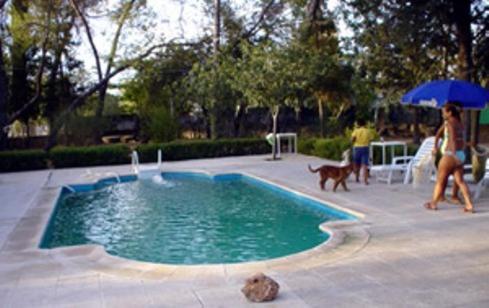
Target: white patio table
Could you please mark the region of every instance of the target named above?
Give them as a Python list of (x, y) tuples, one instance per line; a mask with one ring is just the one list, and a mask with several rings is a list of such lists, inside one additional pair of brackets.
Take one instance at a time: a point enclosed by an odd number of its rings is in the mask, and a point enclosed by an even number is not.
[[(387, 173), (390, 169), (391, 163), (387, 163), (386, 158), (386, 153), (388, 148), (390, 148), (391, 156), (391, 162), (393, 161), (395, 154), (395, 147), (403, 147), (403, 156), (407, 156), (407, 143), (404, 141), (379, 141), (377, 142), (371, 142), (369, 148), (370, 154), (369, 156), (373, 164), (370, 167), (370, 171), (376, 175), (378, 181), (388, 181)], [(381, 164), (373, 165), (374, 158), (373, 156), (375, 147), (381, 147), (382, 151), (382, 160)]]
[(288, 152), (292, 152), (292, 143), (293, 145), (293, 153), (297, 154), (297, 134), (295, 133), (278, 133), (276, 134), (277, 140), (277, 156), (280, 157), (281, 151), (281, 140), (284, 139), (288, 141)]

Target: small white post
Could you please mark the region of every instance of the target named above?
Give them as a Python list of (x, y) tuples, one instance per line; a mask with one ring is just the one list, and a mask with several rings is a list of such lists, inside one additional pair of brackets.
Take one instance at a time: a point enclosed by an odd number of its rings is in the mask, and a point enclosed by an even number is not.
[(161, 169), (162, 161), (162, 152), (160, 148), (158, 151), (158, 169), (162, 170)]

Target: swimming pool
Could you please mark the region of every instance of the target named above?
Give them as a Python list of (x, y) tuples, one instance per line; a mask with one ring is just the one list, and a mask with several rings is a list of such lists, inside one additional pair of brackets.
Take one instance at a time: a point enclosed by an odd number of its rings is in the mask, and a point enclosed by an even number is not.
[(162, 173), (166, 182), (162, 185), (149, 180), (138, 180), (133, 176), (121, 177), (122, 183), (117, 183), (112, 179), (106, 179), (92, 185), (71, 185), (73, 191), (66, 189), (62, 190), (39, 247), (48, 248), (87, 244), (100, 244), (110, 254), (134, 260), (171, 264), (214, 264), (264, 260), (288, 255), (312, 248), (326, 241), (329, 235), (317, 227), (325, 221), (344, 219), (352, 221), (355, 217), (300, 195), (254, 178), (239, 174), (224, 174), (212, 176), (201, 173)]

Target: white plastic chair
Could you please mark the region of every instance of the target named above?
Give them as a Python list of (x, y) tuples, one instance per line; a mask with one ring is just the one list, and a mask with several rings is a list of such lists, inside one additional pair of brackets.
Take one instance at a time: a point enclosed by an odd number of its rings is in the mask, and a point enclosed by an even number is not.
[(475, 200), (479, 199), (482, 192), (485, 188), (485, 187), (489, 185), (489, 164), (486, 164), (486, 171), (484, 176), (476, 185), (473, 196), (473, 200)]
[(427, 138), (424, 140), (414, 156), (398, 156), (394, 157), (390, 165), (386, 166), (384, 170), (388, 172), (387, 181), (388, 184), (391, 184), (395, 172), (403, 172), (404, 176), (403, 183), (408, 184), (412, 177), (413, 168), (417, 166), (422, 160), (426, 155), (432, 155), (432, 150), (434, 146), (435, 140), (434, 136)]

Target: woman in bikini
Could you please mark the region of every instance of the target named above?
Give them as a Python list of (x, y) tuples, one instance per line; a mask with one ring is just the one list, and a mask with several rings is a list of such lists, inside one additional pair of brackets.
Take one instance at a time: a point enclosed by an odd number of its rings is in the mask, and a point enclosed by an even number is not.
[(470, 193), (468, 187), (464, 181), (463, 176), (463, 164), (465, 160), (465, 153), (464, 128), (461, 122), (459, 110), (455, 105), (451, 104), (446, 104), (441, 111), (445, 120), (444, 133), (444, 141), (442, 146), (443, 154), (438, 166), (438, 175), (433, 194), (432, 200), (424, 205), (428, 210), (437, 210), (437, 203), (444, 198), (444, 189), (446, 186), (449, 175), (453, 173), (455, 184), (461, 189), (465, 203), (464, 212), (468, 212), (473, 213), (474, 211), (472, 203), (470, 199)]

